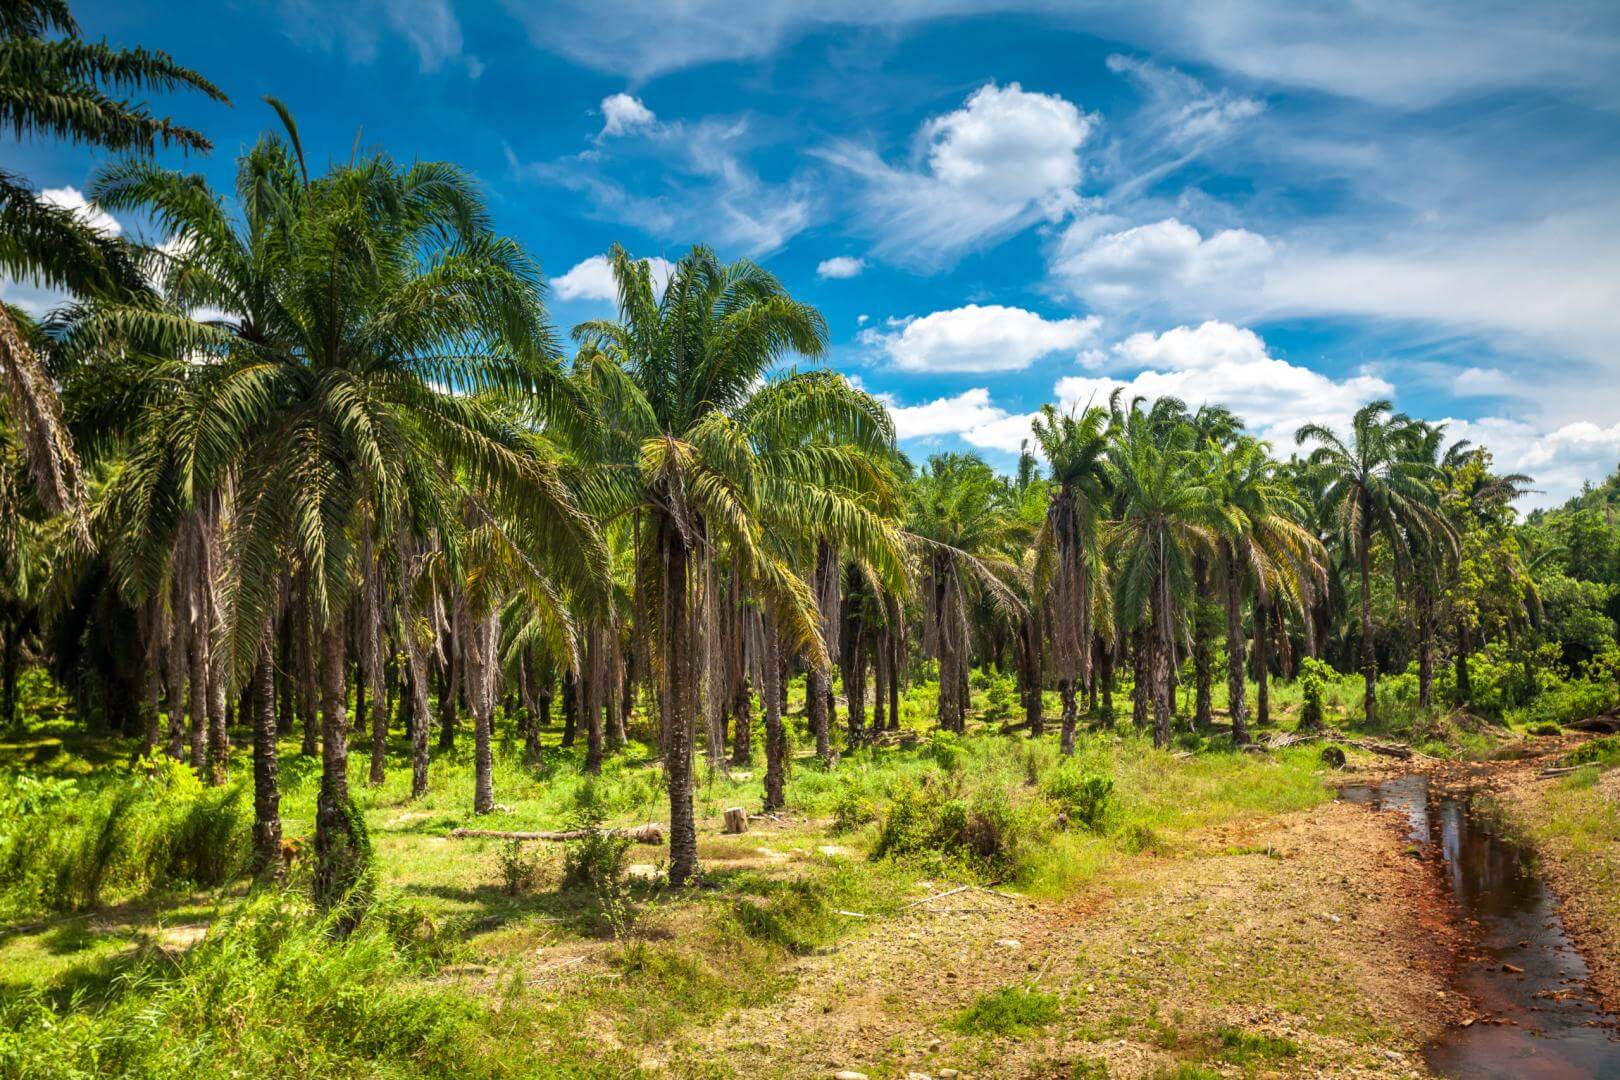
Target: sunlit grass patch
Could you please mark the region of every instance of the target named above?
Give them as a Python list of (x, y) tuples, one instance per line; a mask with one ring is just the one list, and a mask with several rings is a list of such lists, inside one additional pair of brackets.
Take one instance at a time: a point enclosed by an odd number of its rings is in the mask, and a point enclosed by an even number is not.
[(1049, 1024), (1060, 1016), (1061, 1000), (1058, 995), (1031, 989), (1023, 986), (1010, 986), (982, 995), (951, 1020), (951, 1029), (963, 1034), (1013, 1035)]

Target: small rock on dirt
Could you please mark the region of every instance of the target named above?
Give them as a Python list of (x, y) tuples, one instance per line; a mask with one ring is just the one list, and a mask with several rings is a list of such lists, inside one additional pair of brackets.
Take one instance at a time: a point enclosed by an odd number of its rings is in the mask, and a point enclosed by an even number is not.
[(866, 1074), (853, 1070), (838, 1070), (833, 1074), (834, 1080), (869, 1080)]

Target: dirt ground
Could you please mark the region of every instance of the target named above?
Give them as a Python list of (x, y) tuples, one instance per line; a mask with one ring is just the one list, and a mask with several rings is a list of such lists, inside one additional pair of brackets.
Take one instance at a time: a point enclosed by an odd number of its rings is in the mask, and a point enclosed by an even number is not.
[[(882, 1076), (1153, 1077), (1196, 1063), (1223, 1075), (1423, 1076), (1418, 1048), (1444, 1025), (1465, 1016), (1467, 1004), (1445, 990), (1457, 942), (1449, 899), (1427, 857), (1409, 846), (1395, 818), (1341, 802), (1270, 821), (1209, 831), (1191, 851), (1137, 857), (1105, 888), (1068, 903), (1043, 903), (980, 889), (924, 892), (913, 907), (827, 954), (800, 960), (793, 991), (773, 1003), (734, 1014), (645, 1056), (642, 1067), (681, 1075), (832, 1076), (841, 1069)], [(1011, 1035), (957, 1033), (952, 1020), (980, 996), (1011, 985), (1057, 995), (1057, 1019)], [(1232, 1034), (1273, 1036), (1257, 1050)]]

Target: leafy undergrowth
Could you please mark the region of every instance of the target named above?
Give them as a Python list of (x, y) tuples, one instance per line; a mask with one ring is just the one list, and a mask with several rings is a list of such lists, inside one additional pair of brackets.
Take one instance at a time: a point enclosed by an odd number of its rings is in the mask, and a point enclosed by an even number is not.
[[(429, 796), (410, 802), (404, 745), (394, 744), (383, 786), (351, 785), (375, 844), (381, 899), (352, 938), (333, 938), (303, 902), (308, 866), (295, 863), (289, 887), (250, 890), (243, 874), (251, 812), (247, 755), (238, 755), (227, 786), (207, 789), (178, 767), (134, 768), (124, 748), (86, 769), (73, 741), (32, 733), (26, 770), (0, 775), (0, 798), (10, 799), (0, 830), (0, 900), (9, 929), (0, 934), (0, 1071), (8, 1075), (258, 1075), (264, 1073), (499, 1076), (615, 1074), (634, 1070), (638, 1049), (789, 988), (792, 957), (811, 954), (904, 908), (919, 877), (999, 883), (1050, 897), (1070, 893), (1144, 852), (1176, 853), (1204, 825), (1307, 807), (1327, 797), (1320, 758), (1307, 746), (1269, 756), (1239, 753), (1193, 738), (1173, 753), (1126, 729), (1083, 733), (1073, 759), (1058, 755), (1052, 730), (1043, 741), (981, 732), (965, 738), (931, 735), (847, 754), (832, 772), (812, 758), (795, 758), (786, 821), (735, 839), (718, 834), (720, 809), (759, 803), (760, 770), (710, 778), (697, 790), (706, 888), (671, 894), (656, 878), (661, 849), (509, 851), (498, 841), (446, 839), (449, 829), (473, 822), (469, 746), (434, 755)], [(497, 813), (475, 821), (481, 828), (551, 828), (582, 820), (629, 823), (663, 818), (660, 771), (632, 746), (593, 780), (549, 740), (544, 766), (527, 767), (513, 749), (496, 754)], [(310, 830), (317, 764), (283, 741), (283, 818), (290, 838)], [(978, 1025), (1039, 1023), (1044, 995), (986, 1005)], [(903, 716), (914, 721), (927, 707), (908, 697)]]

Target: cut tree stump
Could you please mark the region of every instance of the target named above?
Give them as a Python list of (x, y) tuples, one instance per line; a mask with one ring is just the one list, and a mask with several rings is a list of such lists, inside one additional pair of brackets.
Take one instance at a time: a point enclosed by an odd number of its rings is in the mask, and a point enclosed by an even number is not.
[(664, 827), (657, 823), (650, 823), (637, 826), (602, 830), (582, 829), (559, 831), (509, 831), (463, 828), (453, 829), (448, 836), (455, 838), (488, 838), (527, 841), (567, 841), (584, 839), (597, 834), (627, 838), (641, 844), (658, 845), (664, 842)]
[(739, 834), (748, 831), (748, 812), (742, 807), (732, 807), (724, 810), (724, 832), (732, 834)]

